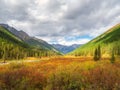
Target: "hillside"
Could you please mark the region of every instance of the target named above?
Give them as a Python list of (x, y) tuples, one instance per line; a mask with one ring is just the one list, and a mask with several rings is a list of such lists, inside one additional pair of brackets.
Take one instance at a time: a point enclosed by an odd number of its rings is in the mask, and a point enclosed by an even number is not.
[(61, 52), (65, 54), (66, 54), (72, 51), (82, 45), (77, 44), (74, 44), (69, 46), (58, 44), (52, 44), (54, 47), (55, 48), (59, 50)]
[(47, 50), (51, 50), (56, 52), (60, 52), (51, 45), (47, 43), (47, 42), (37, 38), (33, 37), (32, 38), (26, 39), (25, 42), (28, 43), (28, 44), (33, 46), (34, 47), (39, 48), (43, 48)]
[(72, 55), (81, 56), (85, 55), (83, 56), (90, 55), (88, 56), (93, 56), (94, 54), (95, 49), (99, 47), (99, 45), (101, 50), (102, 56), (110, 56), (113, 51), (115, 55), (120, 55), (120, 24), (118, 24), (116, 25), (108, 30), (108, 31), (104, 33), (96, 38), (92, 40), (86, 44), (82, 46), (70, 53)]
[(21, 30), (19, 31), (15, 29), (15, 28), (10, 26), (6, 24), (0, 24), (0, 26), (2, 26), (8, 30), (15, 35), (23, 40), (30, 38), (30, 36), (28, 34)]
[(23, 41), (19, 38), (17, 37), (13, 34), (4, 28), (5, 27), (0, 26), (0, 59), (15, 59), (22, 58), (26, 56), (27, 56), (27, 49), (31, 47), (28, 45)]
[(20, 38), (15, 35), (8, 30), (4, 27), (0, 25), (0, 59), (22, 59), (26, 57), (36, 57), (47, 56), (56, 55), (60, 53), (50, 50), (48, 50), (44, 48), (39, 48), (33, 47), (33, 46), (28, 44)]
[(6, 24), (0, 24), (2, 26), (9, 30), (9, 31), (15, 35), (19, 38), (21, 39), (28, 44), (36, 48), (49, 50), (59, 53), (59, 51), (53, 47), (53, 46), (49, 44), (45, 41), (34, 37), (29, 36), (27, 33), (21, 30), (19, 31), (15, 29), (15, 28), (10, 26)]

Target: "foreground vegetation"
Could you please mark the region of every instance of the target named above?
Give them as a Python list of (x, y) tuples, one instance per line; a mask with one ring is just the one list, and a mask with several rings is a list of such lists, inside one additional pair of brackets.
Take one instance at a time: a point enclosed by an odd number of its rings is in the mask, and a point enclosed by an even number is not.
[(57, 58), (52, 58), (45, 60), (41, 60), (33, 62), (25, 62), (13, 63), (2, 65), (0, 65), (0, 90), (120, 90), (120, 60), (116, 60), (114, 64), (112, 63), (108, 60), (101, 60), (96, 62), (92, 60), (90, 59), (92, 58), (83, 58), (77, 57), (79, 58), (69, 57), (55, 57)]

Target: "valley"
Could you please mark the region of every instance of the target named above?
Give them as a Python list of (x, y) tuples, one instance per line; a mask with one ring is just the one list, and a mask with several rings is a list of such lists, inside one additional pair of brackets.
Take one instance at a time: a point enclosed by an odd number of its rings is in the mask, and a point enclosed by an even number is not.
[[(73, 45), (73, 47), (70, 46), (68, 47), (60, 45), (61, 44), (57, 45), (54, 44), (53, 46), (45, 41), (34, 37), (29, 36), (28, 34), (22, 31), (18, 31), (14, 28), (9, 26), (10, 25), (1, 24), (0, 27), (0, 81), (0, 90), (119, 90), (120, 88), (120, 34), (120, 24), (118, 24), (113, 27), (106, 32), (96, 38), (85, 44), (81, 46), (79, 45)], [(67, 53), (64, 52), (64, 50), (68, 50)]]

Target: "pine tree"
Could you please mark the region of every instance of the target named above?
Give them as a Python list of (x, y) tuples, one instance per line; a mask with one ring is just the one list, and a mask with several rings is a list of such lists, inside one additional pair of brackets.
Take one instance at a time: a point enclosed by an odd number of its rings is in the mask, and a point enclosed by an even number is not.
[(110, 62), (113, 63), (115, 62), (115, 56), (113, 50), (112, 52)]
[(101, 59), (101, 47), (99, 45), (98, 48), (95, 49), (94, 56), (94, 60), (97, 61)]
[(97, 53), (98, 51), (96, 47), (94, 54), (94, 60), (97, 61), (98, 59)]
[(101, 58), (101, 48), (99, 44), (98, 49), (98, 60), (102, 59)]

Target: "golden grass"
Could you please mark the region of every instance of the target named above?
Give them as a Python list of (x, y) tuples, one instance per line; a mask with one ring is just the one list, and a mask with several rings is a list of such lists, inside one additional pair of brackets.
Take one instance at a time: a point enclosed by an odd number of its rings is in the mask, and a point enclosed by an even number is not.
[(36, 58), (29, 59), (33, 61), (31, 62), (27, 62), (27, 61), (19, 63), (11, 63), (7, 65), (1, 65), (0, 68), (0, 90), (24, 90), (82, 90), (80, 89), (87, 90), (110, 90), (115, 89), (113, 90), (118, 90), (120, 89), (119, 84), (120, 86), (120, 62), (119, 58), (114, 64), (111, 64), (109, 60), (105, 60), (97, 61), (98, 62), (93, 61), (91, 57), (70, 57), (66, 56), (64, 57), (60, 57), (42, 58), (36, 62)]

